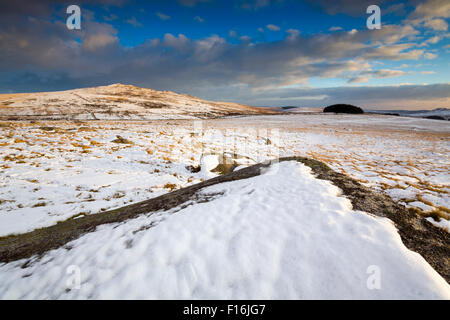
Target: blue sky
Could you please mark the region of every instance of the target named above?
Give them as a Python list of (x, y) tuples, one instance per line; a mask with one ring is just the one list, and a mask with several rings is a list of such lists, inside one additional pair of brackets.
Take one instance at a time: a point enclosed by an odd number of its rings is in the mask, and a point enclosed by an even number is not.
[[(143, 1), (134, 0), (54, 1), (18, 1), (0, 3), (0, 92), (49, 91), (101, 85), (120, 82), (160, 90), (169, 90), (196, 95), (208, 99), (233, 101), (257, 105), (287, 105), (321, 106), (334, 102), (350, 102), (362, 104), (367, 108), (390, 109), (400, 108), (423, 109), (449, 106), (448, 90), (450, 69), (448, 24), (450, 15), (450, 2), (446, 0), (367, 1), (363, 0), (225, 0), (165, 0)], [(81, 30), (68, 30), (65, 25), (66, 9), (69, 4), (79, 4), (82, 15)], [(368, 4), (377, 4), (381, 9), (382, 30), (368, 30), (366, 26)], [(424, 90), (435, 94), (433, 98), (417, 95)], [(392, 96), (386, 96), (385, 92), (392, 92)]]
[[(267, 24), (274, 24), (285, 30), (293, 28), (299, 29), (305, 34), (314, 34), (318, 32), (328, 32), (328, 29), (338, 24), (347, 28), (364, 27), (365, 19), (358, 18), (341, 15), (331, 16), (319, 10), (312, 8), (303, 2), (294, 2), (289, 5), (276, 4), (260, 8), (256, 10), (241, 9), (229, 4), (229, 1), (201, 3), (194, 7), (182, 6), (174, 2), (157, 1), (139, 4), (139, 2), (134, 1), (138, 7), (114, 8), (107, 10), (91, 7), (97, 16), (105, 21), (102, 17), (110, 18), (111, 14), (121, 18), (116, 19), (110, 22), (119, 30), (120, 43), (125, 46), (135, 46), (143, 43), (149, 38), (161, 38), (167, 33), (177, 34), (182, 33), (193, 39), (200, 39), (215, 34), (234, 42), (238, 39), (230, 37), (230, 31), (235, 31), (238, 36), (249, 36), (258, 41), (273, 41), (284, 39), (284, 32), (259, 32), (258, 28), (265, 28)], [(136, 27), (126, 22), (133, 17), (143, 26)], [(168, 17), (160, 19), (157, 13), (162, 13)]]

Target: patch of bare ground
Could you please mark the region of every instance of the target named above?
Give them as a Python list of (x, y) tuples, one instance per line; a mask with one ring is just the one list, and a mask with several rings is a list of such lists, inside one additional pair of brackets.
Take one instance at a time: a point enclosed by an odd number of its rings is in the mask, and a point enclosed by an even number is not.
[[(146, 214), (150, 214), (192, 204), (199, 199), (197, 192), (206, 187), (221, 183), (250, 178), (261, 174), (262, 169), (269, 167), (273, 162), (265, 162), (217, 177), (152, 199), (114, 210), (67, 220), (50, 227), (40, 229), (24, 234), (7, 236), (0, 239), (0, 262), (9, 262), (34, 256), (41, 256), (47, 251), (61, 247), (86, 233), (94, 231), (97, 226), (110, 223), (119, 223)], [(304, 157), (289, 157), (276, 160), (281, 162), (288, 161), (298, 161), (310, 167), (317, 178), (330, 181), (342, 190), (344, 195), (352, 202), (353, 208), (377, 216), (389, 218), (396, 226), (403, 242), (409, 249), (422, 255), (434, 269), (450, 284), (450, 235), (445, 231), (434, 226), (422, 217), (419, 209), (409, 209), (402, 205), (397, 203), (387, 196), (376, 192), (344, 174), (335, 172), (322, 162)], [(201, 201), (209, 201), (203, 197)]]

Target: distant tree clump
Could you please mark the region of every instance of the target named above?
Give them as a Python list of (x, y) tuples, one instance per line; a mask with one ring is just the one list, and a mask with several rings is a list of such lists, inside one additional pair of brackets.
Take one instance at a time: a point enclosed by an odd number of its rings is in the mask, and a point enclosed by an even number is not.
[(323, 112), (330, 113), (338, 113), (357, 114), (363, 114), (364, 112), (362, 109), (356, 106), (345, 104), (336, 104), (326, 107), (323, 111)]

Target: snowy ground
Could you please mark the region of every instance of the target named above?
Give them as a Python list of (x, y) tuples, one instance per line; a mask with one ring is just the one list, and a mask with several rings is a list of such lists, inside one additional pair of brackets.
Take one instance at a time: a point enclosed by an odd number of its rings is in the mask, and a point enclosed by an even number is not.
[[(288, 155), (308, 156), (325, 162), (336, 170), (341, 171), (409, 206), (417, 207), (429, 212), (438, 212), (441, 217), (448, 217), (450, 205), (450, 176), (449, 172), (450, 126), (444, 121), (369, 115), (358, 116), (316, 115), (304, 115), (247, 117), (204, 121), (171, 121), (119, 122), (97, 121), (78, 123), (67, 121), (30, 123), (26, 122), (0, 122), (0, 236), (28, 231), (87, 214), (93, 214), (157, 196), (214, 176), (205, 169), (206, 165), (214, 166), (214, 159), (206, 154), (227, 152), (238, 154), (238, 163), (244, 165)], [(132, 144), (113, 143), (117, 135), (129, 140)], [(203, 167), (200, 172), (191, 172), (187, 166), (198, 167), (201, 163)], [(442, 218), (438, 225), (448, 230), (449, 222)]]
[(25, 260), (0, 265), (0, 298), (5, 299), (84, 299), (155, 299), (313, 299), (450, 299), (450, 286), (426, 262), (420, 255), (407, 250), (390, 220), (371, 216), (363, 212), (353, 211), (349, 200), (339, 196), (340, 190), (329, 182), (314, 178), (309, 168), (297, 162), (286, 162), (274, 165), (268, 172), (254, 178), (221, 184), (204, 189), (201, 193), (214, 196), (211, 201), (142, 217), (120, 224), (105, 225), (59, 249), (47, 253), (39, 260), (24, 265)]

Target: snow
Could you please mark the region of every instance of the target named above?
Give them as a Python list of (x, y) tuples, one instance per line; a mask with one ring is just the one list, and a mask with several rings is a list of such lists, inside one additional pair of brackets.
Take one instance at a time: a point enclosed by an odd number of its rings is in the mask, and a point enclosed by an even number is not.
[(207, 179), (217, 176), (217, 175), (212, 172), (210, 172), (220, 164), (218, 155), (203, 155), (200, 162), (201, 166), (201, 172), (203, 176)]
[[(268, 173), (253, 178), (216, 185), (203, 190), (201, 194), (213, 197), (211, 201), (141, 217), (124, 223), (105, 225), (59, 249), (48, 253), (24, 267), (25, 260), (0, 265), (0, 299), (265, 299), (450, 299), (450, 286), (426, 262), (420, 255), (409, 250), (403, 245), (395, 228), (389, 220), (353, 210), (349, 200), (340, 196), (340, 190), (327, 181), (315, 179), (310, 168), (296, 162), (274, 164)], [(73, 269), (80, 271), (81, 287), (69, 287)], [(367, 286), (374, 269), (379, 271), (380, 287)]]
[[(247, 117), (206, 121), (139, 121), (96, 121), (80, 123), (65, 121), (29, 123), (25, 122), (1, 122), (0, 128), (0, 236), (16, 233), (23, 233), (80, 215), (93, 214), (151, 198), (216, 176), (209, 171), (218, 162), (216, 154), (226, 153), (240, 155), (233, 160), (242, 167), (266, 160), (286, 156), (305, 156), (325, 162), (336, 171), (343, 172), (367, 186), (375, 189), (406, 205), (432, 211), (441, 207), (450, 208), (449, 138), (450, 126), (444, 121), (373, 115), (352, 116), (303, 114), (297, 115)], [(119, 135), (132, 141), (133, 145), (120, 145), (112, 142)], [(187, 170), (186, 166), (201, 167), (202, 171), (194, 173)], [(39, 127), (56, 127), (56, 131), (43, 131)], [(200, 124), (202, 131), (195, 128)]]
[(445, 230), (448, 232), (450, 232), (450, 221), (440, 218), (439, 221), (435, 221), (433, 218), (429, 217), (430, 218), (426, 218), (429, 222), (436, 226)]

